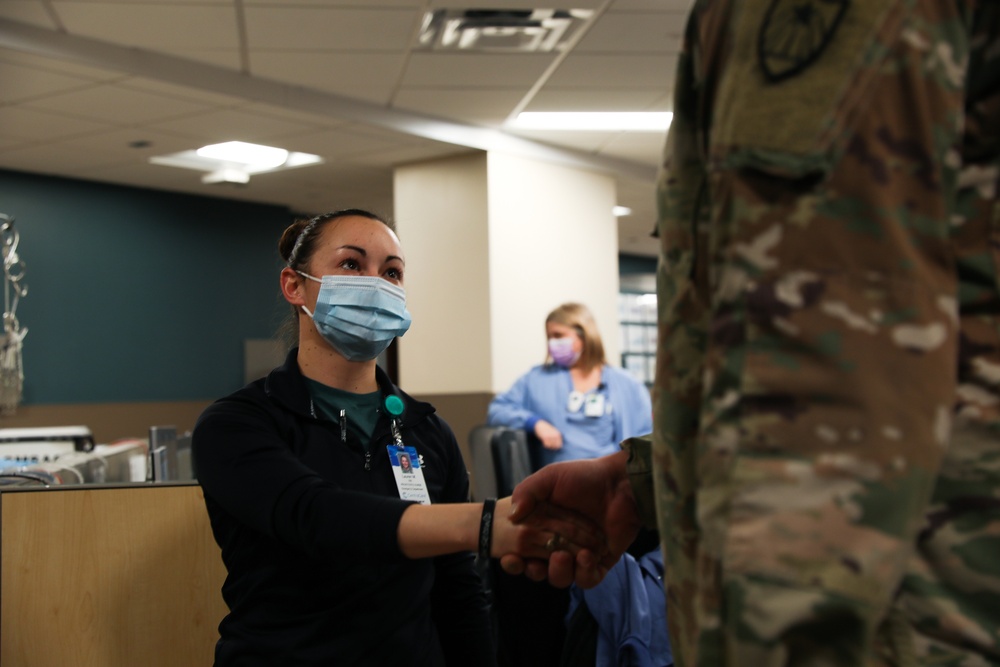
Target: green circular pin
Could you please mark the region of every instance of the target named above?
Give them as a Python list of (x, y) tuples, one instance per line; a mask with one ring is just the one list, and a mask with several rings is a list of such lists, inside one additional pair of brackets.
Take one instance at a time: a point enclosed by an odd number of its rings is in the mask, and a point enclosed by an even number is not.
[(387, 410), (392, 416), (398, 416), (402, 414), (404, 410), (404, 404), (402, 400), (399, 396), (393, 394), (388, 396), (387, 396), (384, 402)]

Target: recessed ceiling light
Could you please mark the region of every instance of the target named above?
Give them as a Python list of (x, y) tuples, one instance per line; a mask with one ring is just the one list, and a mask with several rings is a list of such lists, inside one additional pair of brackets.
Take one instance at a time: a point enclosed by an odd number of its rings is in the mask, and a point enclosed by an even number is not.
[(509, 123), (509, 127), (520, 129), (563, 131), (622, 131), (645, 132), (662, 132), (668, 128), (672, 119), (672, 112), (521, 112), (516, 119)]
[(628, 207), (624, 206), (617, 205), (612, 208), (612, 214), (616, 217), (624, 217), (632, 214), (632, 209)]
[(167, 155), (150, 157), (149, 162), (153, 164), (191, 169), (206, 172), (202, 178), (202, 183), (232, 183), (243, 184), (248, 183), (251, 175), (268, 173), (322, 163), (323, 159), (318, 155), (288, 151), (281, 148), (236, 141), (231, 141), (202, 147), (196, 150), (189, 150)]

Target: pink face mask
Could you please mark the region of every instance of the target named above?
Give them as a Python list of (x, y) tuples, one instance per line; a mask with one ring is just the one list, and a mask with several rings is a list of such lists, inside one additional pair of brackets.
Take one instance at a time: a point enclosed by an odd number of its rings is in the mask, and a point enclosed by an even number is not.
[(560, 366), (566, 368), (570, 368), (580, 358), (580, 352), (574, 351), (573, 347), (574, 341), (572, 337), (566, 337), (562, 338), (552, 338), (548, 340), (548, 351), (554, 362)]

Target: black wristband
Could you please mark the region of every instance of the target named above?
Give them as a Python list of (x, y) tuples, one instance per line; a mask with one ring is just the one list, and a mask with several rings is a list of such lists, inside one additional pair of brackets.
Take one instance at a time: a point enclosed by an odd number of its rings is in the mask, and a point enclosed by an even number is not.
[(478, 554), (480, 561), (485, 561), (490, 558), (490, 554), (492, 538), (492, 528), (496, 498), (488, 498), (484, 500), (479, 532), (479, 550)]

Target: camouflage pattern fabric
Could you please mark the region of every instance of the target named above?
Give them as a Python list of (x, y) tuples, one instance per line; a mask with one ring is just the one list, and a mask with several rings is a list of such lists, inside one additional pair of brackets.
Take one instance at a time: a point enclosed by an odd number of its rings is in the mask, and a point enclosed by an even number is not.
[(674, 112), (659, 189), (661, 255), (658, 272), (660, 334), (651, 468), (660, 533), (664, 542), (671, 638), (681, 667), (725, 665), (939, 665), (944, 667), (1000, 664), (1000, 209), (1000, 2), (964, 0), (704, 0), (693, 7), (676, 80)]

